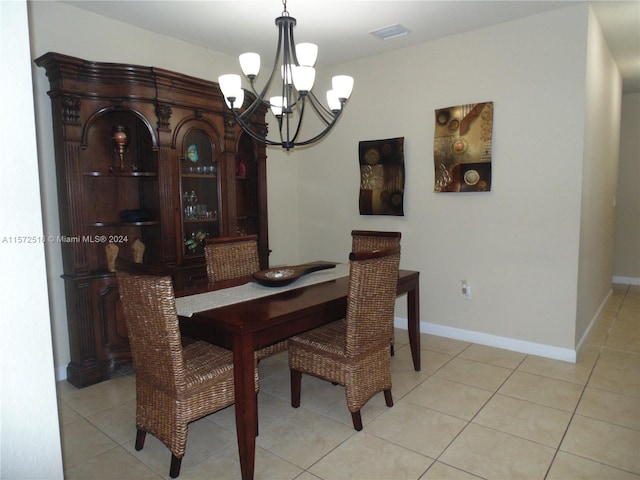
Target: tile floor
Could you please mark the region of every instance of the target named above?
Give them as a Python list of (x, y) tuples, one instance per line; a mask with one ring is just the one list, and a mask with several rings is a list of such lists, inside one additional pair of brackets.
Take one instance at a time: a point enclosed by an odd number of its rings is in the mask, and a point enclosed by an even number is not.
[[(362, 411), (364, 431), (354, 432), (342, 388), (307, 376), (303, 377), (301, 408), (293, 410), (289, 403), (289, 376), (286, 353), (260, 363), (261, 389), (259, 397), (260, 434), (257, 440), (256, 479), (298, 480), (339, 479), (393, 480), (474, 479), (640, 479), (640, 286), (616, 286), (576, 365), (429, 335), (422, 335), (422, 372), (413, 371), (405, 330), (396, 332), (396, 356), (392, 358), (394, 408), (387, 408), (381, 394), (373, 398)], [(149, 435), (144, 450), (135, 452), (135, 393), (133, 373), (124, 373), (106, 382), (79, 390), (62, 381), (58, 385), (65, 479), (136, 480), (168, 478), (170, 451)], [(180, 479), (240, 479), (236, 441), (233, 406), (192, 424)]]

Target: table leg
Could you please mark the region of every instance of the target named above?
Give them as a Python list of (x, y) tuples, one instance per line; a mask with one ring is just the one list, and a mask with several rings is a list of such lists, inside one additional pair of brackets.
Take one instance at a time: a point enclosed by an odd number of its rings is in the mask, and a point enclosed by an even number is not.
[(407, 296), (408, 322), (408, 330), (410, 345), (415, 371), (420, 371), (421, 367), (420, 350), (420, 324), (419, 301), (419, 280), (416, 278), (415, 288), (408, 291)]
[(253, 339), (251, 335), (234, 337), (233, 347), (235, 405), (236, 425), (242, 480), (253, 480), (254, 475), (257, 422), (257, 397), (255, 393), (254, 368), (255, 362), (254, 358)]

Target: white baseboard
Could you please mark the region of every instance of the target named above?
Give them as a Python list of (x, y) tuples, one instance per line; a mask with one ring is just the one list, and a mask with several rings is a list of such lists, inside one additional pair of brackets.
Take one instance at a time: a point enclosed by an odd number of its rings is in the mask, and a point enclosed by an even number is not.
[[(514, 351), (568, 362), (575, 363), (577, 358), (577, 351), (575, 350), (557, 347), (505, 337), (451, 327), (425, 322), (420, 322), (420, 332), (423, 333), (470, 342), (482, 345)], [(396, 317), (394, 323), (397, 328), (407, 329), (407, 323), (406, 319)]]
[(66, 365), (64, 366), (55, 367), (54, 372), (55, 370), (55, 377), (56, 381), (60, 381), (68, 379), (67, 378), (67, 369)]
[(640, 285), (640, 278), (635, 277), (613, 276), (612, 278), (612, 282), (616, 284), (636, 285)]

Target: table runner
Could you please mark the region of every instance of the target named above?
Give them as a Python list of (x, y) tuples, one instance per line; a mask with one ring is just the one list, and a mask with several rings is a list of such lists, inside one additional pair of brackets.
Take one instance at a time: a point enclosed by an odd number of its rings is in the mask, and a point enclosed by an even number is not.
[(176, 305), (178, 316), (190, 317), (195, 313), (272, 295), (286, 291), (341, 278), (349, 275), (349, 263), (337, 264), (335, 268), (313, 272), (305, 275), (288, 285), (280, 287), (269, 287), (253, 282), (238, 286), (209, 292), (182, 297), (176, 299)]

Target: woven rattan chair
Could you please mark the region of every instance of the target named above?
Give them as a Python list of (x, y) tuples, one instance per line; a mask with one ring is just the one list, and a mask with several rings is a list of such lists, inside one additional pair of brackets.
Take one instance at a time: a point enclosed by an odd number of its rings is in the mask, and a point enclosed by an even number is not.
[[(400, 246), (401, 238), (401, 232), (389, 231), (354, 230), (353, 230), (351, 231), (352, 240), (352, 251), (356, 252), (361, 251), (368, 251), (395, 246)], [(394, 334), (392, 330), (391, 341), (391, 355), (394, 356)]]
[(400, 245), (401, 237), (401, 232), (383, 231), (357, 230), (352, 230), (351, 234), (352, 238), (352, 251), (354, 252), (375, 250)]
[[(175, 479), (179, 474), (181, 463), (186, 448), (188, 424), (234, 403), (234, 381), (232, 355), (230, 351), (201, 341), (182, 347), (171, 276), (145, 275), (123, 271), (127, 268), (123, 262), (118, 262), (116, 274), (124, 318), (126, 323), (136, 377), (136, 450), (142, 450), (147, 432), (151, 433), (166, 445), (172, 453), (170, 476)], [(258, 388), (258, 378), (256, 369), (256, 392)]]
[(400, 255), (400, 246), (367, 252), (351, 252), (350, 257), (350, 270), (346, 318), (289, 338), (289, 362), (291, 374), (291, 399), (293, 408), (300, 406), (301, 382), (302, 373), (313, 375), (345, 387), (347, 403), (356, 430), (362, 430), (361, 408), (373, 395), (383, 391), (387, 406), (392, 407), (390, 351), (389, 337), (392, 331)]
[[(260, 270), (257, 240), (257, 235), (245, 235), (247, 236), (211, 238), (206, 240), (205, 247), (205, 255), (208, 281), (212, 283), (252, 275)], [(260, 349), (256, 350), (256, 359), (261, 360), (287, 350), (288, 341), (284, 340)]]

